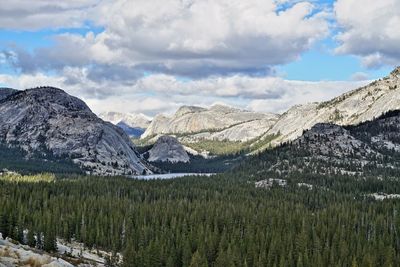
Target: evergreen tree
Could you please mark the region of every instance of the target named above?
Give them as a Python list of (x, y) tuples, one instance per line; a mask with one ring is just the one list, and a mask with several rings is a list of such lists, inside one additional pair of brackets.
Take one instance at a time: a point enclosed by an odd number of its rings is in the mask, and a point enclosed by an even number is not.
[(207, 267), (208, 265), (207, 260), (204, 255), (201, 255), (198, 250), (193, 254), (189, 267)]
[(35, 235), (33, 231), (34, 230), (28, 230), (27, 239), (27, 245), (31, 247), (36, 247), (36, 242)]

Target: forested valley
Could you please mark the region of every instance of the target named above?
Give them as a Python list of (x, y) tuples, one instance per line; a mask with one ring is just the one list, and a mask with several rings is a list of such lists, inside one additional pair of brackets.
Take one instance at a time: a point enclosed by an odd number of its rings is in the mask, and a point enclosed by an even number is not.
[[(110, 178), (70, 176), (62, 178), (52, 175), (21, 176), (15, 175), (2, 175), (0, 181), (0, 231), (4, 236), (51, 252), (56, 249), (56, 237), (83, 242), (86, 246), (122, 253), (123, 262), (118, 262), (117, 257), (109, 257), (107, 266), (336, 266), (400, 266), (400, 247), (399, 236), (400, 226), (399, 201), (389, 199), (378, 201), (369, 196), (370, 192), (399, 192), (400, 182), (395, 179), (360, 179), (345, 176), (319, 177), (308, 177), (307, 182), (314, 185), (312, 189), (297, 186), (306, 177), (298, 176), (289, 179), (286, 187), (274, 185), (270, 188), (255, 188), (254, 182), (262, 178), (252, 173), (238, 170), (230, 173), (208, 177), (190, 177), (167, 180), (154, 180), (148, 181), (123, 178)], [(28, 230), (27, 239), (23, 235), (23, 230)]]

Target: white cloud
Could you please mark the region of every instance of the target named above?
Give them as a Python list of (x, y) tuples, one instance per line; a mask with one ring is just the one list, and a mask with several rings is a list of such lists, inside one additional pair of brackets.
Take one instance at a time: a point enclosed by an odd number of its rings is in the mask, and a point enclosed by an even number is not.
[(0, 29), (25, 30), (29, 30), (33, 31), (45, 28), (64, 28), (81, 27), (87, 19), (91, 16), (90, 14), (95, 7), (100, 3), (100, 0), (71, 0), (65, 1), (43, 0), (13, 0), (11, 1), (4, 1), (0, 6)]
[(64, 78), (59, 76), (55, 77), (48, 76), (41, 73), (39, 73), (34, 75), (26, 74), (16, 76), (4, 74), (0, 74), (0, 83), (12, 88), (19, 89), (26, 89), (35, 87), (43, 85), (50, 85), (62, 88), (64, 84)]
[[(45, 0), (17, 0), (9, 4), (0, 6), (0, 29), (34, 30), (48, 28), (81, 27), (88, 21), (105, 28), (101, 33), (88, 32), (85, 36), (69, 32), (52, 36), (55, 45), (38, 48), (31, 52), (16, 47), (0, 53), (0, 62), (8, 61), (23, 73), (19, 76), (0, 75), (0, 82), (16, 88), (26, 88), (44, 85), (57, 86), (85, 100), (94, 111), (99, 112), (111, 110), (126, 112), (141, 112), (151, 115), (161, 112), (172, 113), (180, 104), (206, 106), (218, 102), (259, 111), (281, 112), (295, 104), (326, 100), (367, 82), (317, 82), (289, 81), (279, 77), (273, 77), (275, 66), (296, 60), (318, 40), (329, 34), (329, 11), (317, 7), (315, 1), (281, 0), (84, 0), (59, 1)], [(343, 0), (338, 0), (335, 9), (337, 17), (344, 31), (336, 37), (342, 42), (336, 52), (360, 55), (367, 66), (391, 61), (399, 50), (388, 50), (390, 46), (381, 45), (382, 49), (373, 48), (378, 42), (369, 40), (378, 33), (373, 29), (370, 38), (361, 21), (369, 17), (356, 8), (362, 0), (346, 0), (347, 6)], [(391, 22), (376, 20), (384, 26), (384, 40), (398, 40), (398, 31), (387, 37), (395, 28), (397, 11), (386, 12), (386, 4), (379, 7), (388, 14)], [(346, 8), (354, 7), (357, 18), (351, 17), (353, 11)], [(352, 78), (360, 80), (360, 73)], [(52, 77), (42, 73), (53, 73)], [(179, 77), (192, 77), (185, 79)]]
[(336, 53), (345, 54), (353, 54), (361, 57), (363, 65), (367, 67), (378, 67), (384, 65), (396, 65), (400, 60), (400, 51), (399, 47), (400, 39), (400, 15), (399, 0), (338, 0), (335, 5), (335, 12), (337, 21), (343, 31), (336, 36), (341, 45), (336, 49)]
[(280, 80), (281, 87), (285, 93), (280, 97), (275, 99), (267, 98), (260, 98), (252, 100), (248, 103), (248, 108), (255, 111), (266, 112), (280, 113), (284, 112), (292, 106), (307, 103), (325, 101), (333, 98), (353, 89), (366, 85), (369, 81), (321, 81), (315, 82)]
[[(293, 3), (284, 8), (274, 0), (158, 0), (120, 0), (116, 1), (103, 1), (91, 9), (83, 9), (74, 1), (76, 8), (72, 7), (63, 13), (60, 17), (74, 16), (74, 11), (85, 12), (86, 19), (94, 19), (95, 23), (104, 26), (104, 31), (96, 35), (90, 33), (85, 36), (66, 34), (55, 37), (55, 47), (37, 49), (29, 60), (20, 60), (15, 63), (23, 70), (32, 70), (32, 61), (36, 62), (35, 69), (55, 68), (59, 69), (68, 66), (84, 66), (90, 64), (118, 65), (148, 71), (182, 76), (201, 77), (213, 75), (228, 75), (237, 73), (264, 74), (270, 72), (271, 67), (296, 60), (304, 52), (311, 48), (312, 44), (328, 34), (329, 29), (326, 19), (326, 12), (317, 10), (311, 2)], [(50, 1), (40, 0), (39, 10), (47, 8)], [(95, 1), (86, 0), (87, 5)]]

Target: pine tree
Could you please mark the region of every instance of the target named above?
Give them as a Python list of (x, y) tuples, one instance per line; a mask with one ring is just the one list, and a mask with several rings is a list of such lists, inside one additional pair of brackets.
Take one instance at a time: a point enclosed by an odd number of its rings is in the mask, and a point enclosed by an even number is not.
[(0, 213), (0, 232), (2, 235), (2, 236), (4, 239), (8, 237), (9, 235), (9, 224), (6, 216), (5, 215)]
[(233, 266), (233, 263), (231, 257), (230, 259), (226, 252), (222, 251), (221, 250), (218, 254), (218, 256), (215, 262), (215, 266), (217, 267), (232, 266)]
[(182, 266), (189, 266), (191, 261), (192, 255), (191, 247), (188, 240), (186, 239), (185, 239), (182, 250)]
[(28, 229), (27, 240), (27, 245), (31, 247), (36, 247), (36, 243), (34, 231), (31, 228), (29, 231)]
[(49, 229), (44, 233), (43, 248), (45, 251), (49, 252), (53, 252), (57, 251), (57, 243), (55, 234), (53, 229), (51, 228), (53, 227), (49, 227)]
[(192, 267), (207, 267), (208, 265), (206, 257), (203, 255), (197, 250), (193, 255), (189, 266)]
[(131, 240), (129, 239), (127, 242), (127, 244), (123, 254), (123, 262), (122, 266), (125, 267), (133, 267), (138, 266), (135, 259), (135, 250)]

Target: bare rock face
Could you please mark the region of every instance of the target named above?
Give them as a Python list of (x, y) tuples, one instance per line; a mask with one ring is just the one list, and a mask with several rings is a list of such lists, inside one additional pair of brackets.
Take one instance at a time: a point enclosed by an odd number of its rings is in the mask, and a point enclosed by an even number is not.
[(263, 135), (269, 128), (275, 124), (278, 118), (275, 114), (266, 114), (264, 118), (260, 119), (257, 119), (237, 124), (222, 130), (216, 131), (208, 131), (200, 133), (182, 137), (180, 139), (187, 142), (195, 142), (203, 140), (215, 140), (222, 141), (224, 140), (246, 142), (257, 138)]
[(175, 137), (169, 136), (161, 136), (154, 145), (148, 152), (149, 158), (148, 156), (148, 161), (153, 162), (166, 162), (168, 161), (173, 163), (180, 162), (189, 162), (190, 158), (183, 146), (179, 142)]
[(194, 140), (199, 139), (227, 139), (233, 141), (244, 141), (261, 135), (269, 129), (270, 125), (269, 121), (274, 121), (279, 117), (274, 114), (265, 114), (252, 112), (238, 109), (222, 105), (214, 105), (207, 109), (205, 108), (189, 106), (183, 106), (171, 117), (160, 115), (156, 116), (146, 131), (141, 138), (146, 138), (154, 136), (158, 134), (184, 134), (189, 136), (187, 137)]
[(0, 101), (0, 141), (20, 147), (28, 152), (34, 152), (51, 153), (55, 156), (68, 157), (88, 173), (100, 175), (124, 175), (139, 174), (150, 172), (145, 163), (139, 156), (128, 136), (119, 128), (98, 118), (83, 101), (66, 93), (60, 89), (49, 87), (41, 87), (17, 92), (8, 96)]

